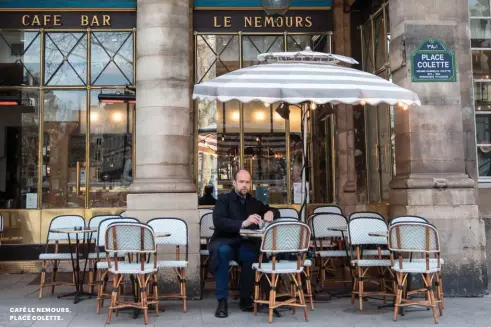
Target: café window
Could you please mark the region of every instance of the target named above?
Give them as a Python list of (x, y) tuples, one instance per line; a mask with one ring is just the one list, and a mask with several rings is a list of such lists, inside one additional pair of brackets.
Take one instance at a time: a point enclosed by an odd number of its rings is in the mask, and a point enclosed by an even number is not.
[[(291, 106), (289, 116), (282, 115), (277, 111), (279, 104), (266, 104), (258, 101), (245, 104), (234, 101), (223, 103), (216, 101), (211, 102), (198, 100), (194, 102), (197, 110), (196, 123), (197, 134), (196, 143), (196, 178), (199, 196), (203, 195), (205, 186), (212, 185), (215, 197), (231, 190), (235, 172), (242, 167), (251, 172), (253, 181), (252, 191), (255, 197), (266, 203), (275, 204), (291, 204), (295, 202), (295, 190), (300, 191), (294, 187), (301, 182), (301, 175), (303, 152), (303, 137), (301, 129), (301, 109), (297, 106)], [(195, 82), (199, 83), (238, 69), (257, 64), (257, 55), (265, 52), (300, 51), (309, 46), (315, 51), (331, 52), (331, 32), (319, 33), (243, 33), (222, 34), (202, 33), (195, 33)], [(322, 187), (319, 179), (319, 188), (323, 188), (320, 198), (330, 201), (334, 200), (333, 191)], [(332, 122), (323, 117), (322, 132), (325, 137), (325, 127)], [(329, 130), (329, 151), (331, 151), (331, 130)], [(327, 181), (332, 182), (331, 178), (323, 177), (322, 184)], [(333, 170), (329, 169), (330, 174), (334, 174)]]
[[(98, 95), (102, 93), (124, 93), (135, 81), (135, 38), (136, 32), (133, 28), (104, 30), (90, 29), (80, 26), (76, 29), (53, 31), (49, 29), (29, 30), (0, 29), (0, 96), (15, 96), (21, 99), (21, 105), (0, 105), (0, 209), (9, 208), (15, 209), (109, 207), (125, 207), (127, 190), (133, 178), (133, 146), (135, 107), (134, 102), (115, 103), (99, 102)], [(60, 18), (65, 20), (72, 15), (81, 15), (66, 11)]]

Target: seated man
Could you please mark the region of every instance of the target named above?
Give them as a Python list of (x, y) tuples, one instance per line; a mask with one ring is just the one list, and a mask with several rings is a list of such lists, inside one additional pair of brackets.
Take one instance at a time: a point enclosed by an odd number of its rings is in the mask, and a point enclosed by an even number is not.
[(250, 311), (253, 307), (252, 295), (254, 284), (254, 272), (251, 265), (258, 260), (259, 248), (261, 240), (257, 238), (242, 238), (239, 233), (241, 228), (258, 229), (262, 217), (266, 222), (270, 222), (281, 215), (278, 210), (271, 208), (255, 198), (249, 193), (251, 189), (251, 175), (246, 170), (241, 170), (236, 173), (234, 183), (234, 190), (220, 197), (216, 203), (213, 214), (213, 219), (215, 230), (209, 245), (211, 269), (215, 276), (216, 284), (216, 297), (218, 301), (218, 306), (215, 313), (215, 317), (224, 318), (228, 316), (228, 303), (229, 261), (235, 260), (241, 265), (240, 284), (240, 308), (244, 311)]

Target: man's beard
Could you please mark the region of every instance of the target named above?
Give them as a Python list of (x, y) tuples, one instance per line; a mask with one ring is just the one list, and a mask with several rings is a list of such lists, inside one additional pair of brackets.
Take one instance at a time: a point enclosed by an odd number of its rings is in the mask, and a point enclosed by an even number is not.
[(246, 196), (248, 192), (247, 190), (240, 190), (236, 189), (236, 192), (242, 196)]

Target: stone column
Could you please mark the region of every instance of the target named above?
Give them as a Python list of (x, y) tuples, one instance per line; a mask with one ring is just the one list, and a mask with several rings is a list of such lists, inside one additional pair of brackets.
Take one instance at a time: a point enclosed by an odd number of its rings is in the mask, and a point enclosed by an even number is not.
[[(356, 210), (357, 198), (356, 192), (357, 186), (356, 181), (357, 179), (355, 167), (354, 140), (353, 107), (349, 105), (338, 105), (336, 113), (336, 158), (337, 186), (336, 197), (338, 205), (342, 208), (345, 215), (348, 215)], [(344, 12), (344, 0), (335, 0), (333, 9), (334, 25), (333, 41), (334, 47), (333, 52), (340, 55), (351, 56), (351, 49), (350, 14)]]
[[(136, 174), (127, 199), (128, 206), (127, 215), (136, 217), (143, 221), (156, 217), (175, 217), (184, 219), (188, 226), (190, 248), (189, 253), (190, 265), (188, 269), (188, 297), (199, 297), (199, 223), (196, 188), (193, 182), (191, 165), (193, 151), (192, 144), (192, 134), (193, 128), (191, 116), (190, 81), (190, 69), (192, 54), (190, 43), (191, 32), (190, 28), (189, 5), (188, 0), (137, 0), (137, 34), (136, 83), (137, 93), (136, 116)], [(163, 281), (164, 285), (178, 286), (175, 276), (171, 270), (166, 270)], [(171, 249), (158, 254), (160, 258), (176, 256)]]
[[(439, 230), (443, 257), (445, 261), (443, 268), (443, 279), (446, 296), (467, 296), (482, 295), (486, 276), (484, 226), (479, 217), (477, 203), (476, 165), (465, 165), (475, 161), (475, 134), (469, 27), (468, 0), (413, 0), (391, 0), (389, 5), (391, 37), (390, 60), (394, 83), (417, 92), (423, 105), (406, 111), (398, 109), (395, 113), (396, 157), (396, 176), (391, 182), (390, 202), (392, 216), (408, 214), (422, 216), (430, 220)], [(411, 82), (410, 55), (422, 41), (431, 38), (439, 39), (456, 52), (457, 82), (437, 83), (415, 83)]]

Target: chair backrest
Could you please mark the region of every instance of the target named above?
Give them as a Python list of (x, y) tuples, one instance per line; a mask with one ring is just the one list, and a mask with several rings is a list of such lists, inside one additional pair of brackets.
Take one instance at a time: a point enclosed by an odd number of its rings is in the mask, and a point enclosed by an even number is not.
[[(122, 217), (118, 215), (96, 215), (98, 216), (94, 216), (89, 220), (88, 224), (88, 228), (90, 229), (94, 229), (98, 230), (100, 222), (104, 221), (103, 220), (112, 218), (117, 219)], [(93, 239), (97, 240), (98, 232), (98, 231), (92, 234), (92, 239)]]
[(315, 208), (313, 212), (314, 214), (323, 213), (331, 213), (342, 214), (342, 211), (340, 207), (333, 205), (329, 205), (331, 206), (323, 206)]
[(390, 221), (390, 225), (391, 225), (404, 222), (414, 222), (425, 223), (429, 223), (429, 221), (424, 218), (417, 216), (400, 216), (394, 218)]
[(167, 245), (171, 245), (188, 246), (188, 228), (186, 223), (183, 219), (177, 218), (154, 218), (146, 223), (153, 228), (155, 234), (157, 235), (160, 233), (168, 233), (172, 234), (168, 237), (155, 237), (157, 244)]
[(295, 209), (291, 208), (278, 208), (278, 210), (280, 213), (280, 217), (289, 218), (296, 218), (298, 221), (300, 217), (298, 212)]
[(347, 219), (343, 215), (334, 213), (319, 213), (313, 215), (310, 220), (310, 223), (312, 230), (313, 235), (315, 239), (331, 237), (342, 237), (343, 233), (339, 231), (333, 231), (328, 228), (347, 228), (348, 224)]
[(212, 237), (214, 230), (211, 228), (214, 228), (213, 217), (213, 213), (206, 213), (201, 217), (200, 222), (200, 237), (202, 238), (206, 238), (208, 239)]
[(202, 218), (203, 216), (204, 215), (208, 213), (213, 213), (213, 209), (211, 208), (201, 208), (203, 209), (199, 209), (199, 217)]
[(98, 228), (98, 232), (96, 246), (103, 247), (105, 246), (106, 238), (105, 240), (106, 236), (107, 227), (111, 224), (119, 222), (122, 223), (126, 222), (127, 223), (138, 223), (139, 221), (135, 218), (120, 217), (118, 218), (109, 218), (101, 221)]
[(400, 253), (406, 252), (413, 253), (411, 252), (422, 253), (440, 253), (440, 248), (439, 237), (437, 229), (432, 225), (427, 223), (411, 222), (405, 222), (392, 225), (389, 228), (389, 250)]
[(156, 247), (153, 229), (147, 224), (132, 222), (114, 222), (108, 226), (105, 235), (106, 242), (105, 247), (106, 251), (113, 253), (123, 252), (138, 253), (156, 253)]
[(352, 213), (349, 217), (349, 221), (351, 221), (353, 219), (361, 217), (364, 218), (376, 218), (381, 219), (385, 221), (385, 218), (380, 214), (375, 212), (365, 211), (359, 211), (361, 212), (356, 212)]
[(358, 217), (349, 221), (348, 226), (348, 231), (350, 239), (350, 243), (352, 246), (367, 245), (387, 245), (387, 237), (377, 236), (370, 236), (369, 233), (375, 232), (388, 233), (388, 228), (387, 224), (384, 219), (369, 217)]
[(127, 211), (125, 210), (126, 211), (123, 211), (118, 215), (122, 217), (127, 217)]
[(84, 233), (61, 233), (51, 232), (52, 230), (59, 229), (73, 229), (76, 227), (80, 227), (85, 228), (85, 221), (83, 217), (78, 215), (62, 215), (56, 217), (52, 219), (49, 226), (47, 238), (47, 242), (51, 241), (55, 241), (68, 240), (68, 237), (73, 240), (77, 239), (77, 234), (79, 239), (84, 238)]
[(309, 227), (305, 224), (300, 222), (279, 222), (269, 225), (265, 230), (261, 246), (261, 252), (271, 253), (275, 254), (280, 253), (306, 252), (308, 250), (310, 242), (310, 236), (311, 232)]

